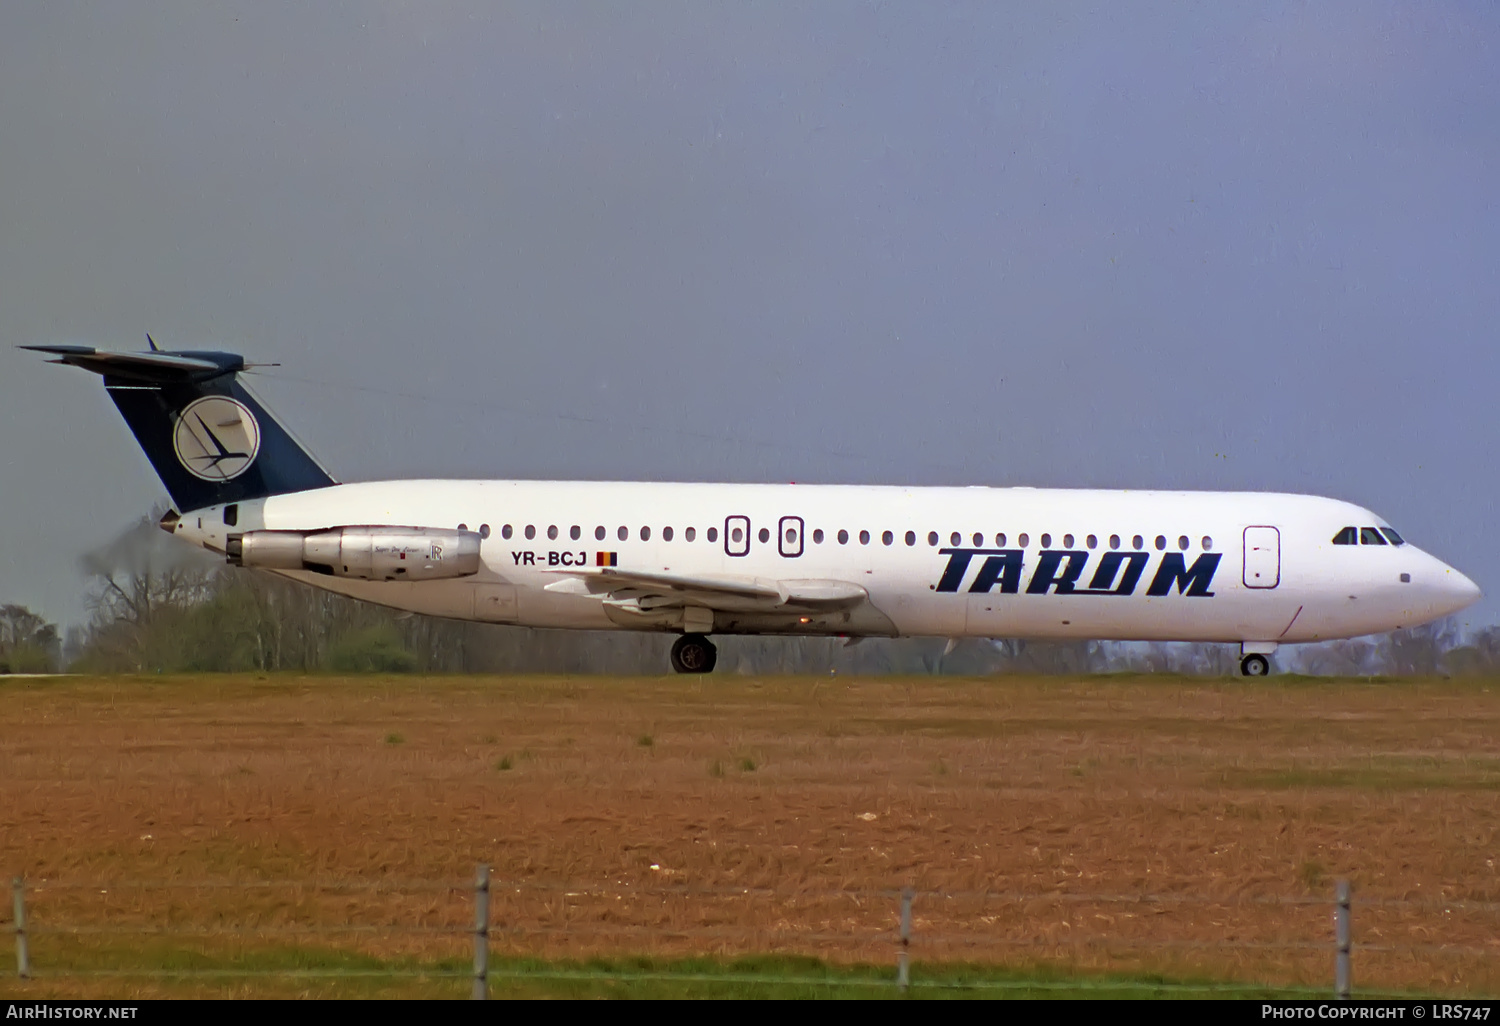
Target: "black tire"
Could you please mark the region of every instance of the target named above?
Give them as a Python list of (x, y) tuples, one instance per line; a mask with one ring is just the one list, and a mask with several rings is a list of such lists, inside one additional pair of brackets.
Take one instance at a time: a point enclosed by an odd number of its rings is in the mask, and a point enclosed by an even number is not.
[(715, 668), (717, 652), (715, 647), (708, 638), (700, 634), (686, 634), (674, 641), (670, 656), (672, 666), (675, 672), (687, 674), (704, 674), (712, 672)]
[(1256, 654), (1250, 654), (1243, 658), (1240, 665), (1242, 675), (1248, 677), (1263, 677), (1268, 675), (1270, 671), (1270, 664), (1264, 655)]

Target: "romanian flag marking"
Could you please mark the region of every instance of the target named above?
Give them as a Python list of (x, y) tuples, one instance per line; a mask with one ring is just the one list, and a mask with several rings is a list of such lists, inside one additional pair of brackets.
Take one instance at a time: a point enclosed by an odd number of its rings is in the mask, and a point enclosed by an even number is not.
[(613, 567), (617, 566), (618, 552), (607, 552), (599, 551), (596, 555), (596, 565), (600, 567)]

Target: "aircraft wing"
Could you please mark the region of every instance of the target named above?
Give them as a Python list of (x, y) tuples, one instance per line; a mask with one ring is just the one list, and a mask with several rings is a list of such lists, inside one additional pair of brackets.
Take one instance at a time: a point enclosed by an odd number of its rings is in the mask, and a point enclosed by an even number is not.
[(845, 581), (804, 579), (780, 580), (734, 575), (691, 575), (607, 568), (595, 570), (575, 569), (559, 572), (564, 578), (546, 587), (551, 592), (594, 595), (613, 600), (630, 599), (642, 609), (696, 606), (714, 610), (739, 611), (783, 609), (829, 611), (851, 608), (866, 599), (865, 588)]

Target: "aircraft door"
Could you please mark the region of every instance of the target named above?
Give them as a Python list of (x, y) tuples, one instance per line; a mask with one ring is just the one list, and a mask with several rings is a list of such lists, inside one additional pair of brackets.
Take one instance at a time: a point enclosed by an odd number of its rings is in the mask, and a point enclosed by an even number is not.
[(726, 555), (740, 557), (748, 554), (750, 546), (750, 522), (748, 517), (739, 515), (733, 515), (726, 518), (724, 530), (724, 543)]
[(1251, 526), (1244, 529), (1244, 544), (1243, 583), (1247, 588), (1270, 589), (1278, 587), (1280, 574), (1280, 557), (1279, 530), (1272, 526)]
[(787, 558), (796, 558), (802, 554), (804, 541), (804, 524), (802, 518), (794, 516), (785, 516), (780, 519), (778, 530), (778, 543), (780, 554)]

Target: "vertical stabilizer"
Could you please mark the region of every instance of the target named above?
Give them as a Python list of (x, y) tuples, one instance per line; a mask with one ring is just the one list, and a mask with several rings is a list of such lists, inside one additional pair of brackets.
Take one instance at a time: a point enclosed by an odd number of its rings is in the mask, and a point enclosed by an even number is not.
[(164, 351), (153, 346), (147, 353), (111, 353), (78, 346), (23, 346), (58, 358), (50, 362), (67, 364), (101, 374), (106, 388), (180, 511), (327, 486), (337, 483), (237, 378), (246, 365), (239, 355), (220, 352)]

